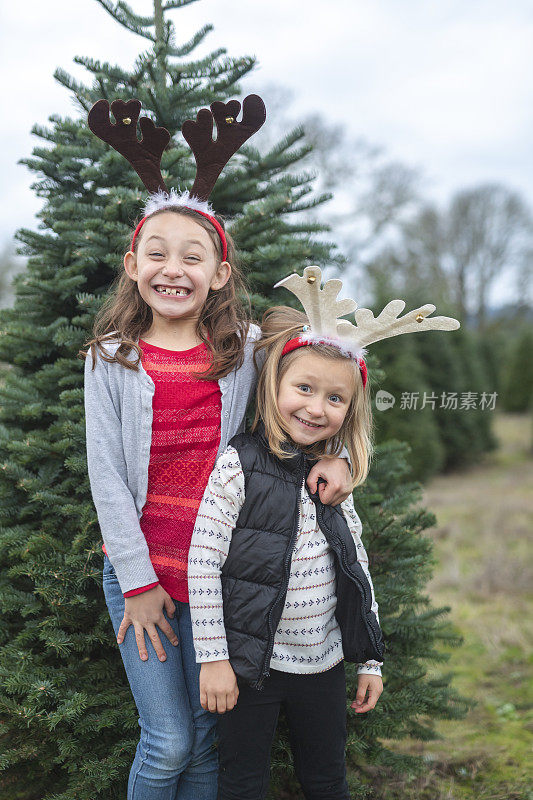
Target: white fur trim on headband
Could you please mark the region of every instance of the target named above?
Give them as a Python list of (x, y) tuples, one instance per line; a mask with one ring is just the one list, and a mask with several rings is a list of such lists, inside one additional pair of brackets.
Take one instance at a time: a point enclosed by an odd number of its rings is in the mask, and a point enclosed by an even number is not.
[(214, 216), (214, 211), (211, 205), (206, 201), (200, 200), (195, 197), (191, 197), (187, 191), (181, 193), (171, 188), (169, 194), (163, 191), (159, 191), (150, 195), (144, 207), (144, 217), (149, 216), (155, 212), (165, 208), (178, 207), (186, 207)]
[(336, 347), (345, 357), (359, 361), (365, 357), (367, 352), (365, 348), (350, 346), (350, 343), (344, 341), (340, 338), (324, 336), (319, 334), (310, 333), (303, 333), (298, 338), (303, 342), (310, 344), (326, 344)]

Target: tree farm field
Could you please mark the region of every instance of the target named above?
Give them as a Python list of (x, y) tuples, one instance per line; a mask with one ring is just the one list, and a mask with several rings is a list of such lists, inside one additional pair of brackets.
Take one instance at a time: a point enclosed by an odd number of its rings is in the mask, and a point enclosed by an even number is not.
[(531, 546), (533, 523), (533, 479), (532, 418), (528, 415), (497, 414), (494, 421), (499, 446), (473, 470), (435, 477), (425, 489), (423, 504), (437, 515), (437, 526), (425, 533), (433, 539), (437, 563), (428, 590), (434, 606), (451, 606), (450, 618), (464, 639), (462, 647), (450, 649), (450, 661), (430, 672), (454, 671), (454, 687), (475, 703), (463, 720), (439, 720), (435, 727), (442, 738), (431, 742), (388, 742), (391, 749), (422, 756), (428, 765), (421, 776), (409, 778), (384, 777), (380, 769), (372, 781), (380, 800), (521, 800), (533, 800), (533, 682), (532, 678), (533, 606), (533, 552)]

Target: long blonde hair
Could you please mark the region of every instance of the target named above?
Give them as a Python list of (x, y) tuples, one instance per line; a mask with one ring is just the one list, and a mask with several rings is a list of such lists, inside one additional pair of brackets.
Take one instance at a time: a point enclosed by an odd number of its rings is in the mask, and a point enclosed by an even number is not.
[[(256, 400), (256, 411), (252, 429), (256, 429), (261, 418), (265, 427), (265, 433), (271, 452), (280, 459), (291, 457), (282, 445), (287, 439), (287, 431), (279, 409), (277, 399), (281, 379), (293, 362), (303, 353), (299, 348), (282, 357), (282, 350), (288, 341), (302, 333), (303, 326), (309, 323), (305, 313), (289, 307), (279, 306), (266, 310), (262, 322), (262, 336), (255, 348), (254, 359), (261, 350), (265, 350), (265, 361), (259, 377)], [(363, 387), (359, 368), (352, 360), (345, 357), (335, 346), (324, 344), (311, 344), (305, 348), (327, 359), (350, 361), (354, 366), (355, 389), (341, 428), (334, 436), (305, 448), (305, 452), (313, 457), (338, 457), (345, 444), (350, 457), (353, 488), (364, 481), (367, 475), (372, 451), (372, 421), (369, 386)]]
[[(225, 286), (218, 290), (210, 290), (198, 320), (196, 332), (201, 341), (205, 343), (214, 356), (208, 371), (195, 376), (202, 379), (219, 379), (241, 365), (244, 357), (244, 347), (250, 321), (249, 300), (244, 278), (238, 266), (235, 245), (230, 235), (225, 233), (228, 246), (227, 259), (232, 267), (231, 275)], [(96, 361), (96, 348), (104, 361), (117, 362), (129, 369), (138, 370), (142, 352), (136, 341), (151, 327), (153, 317), (151, 308), (140, 295), (137, 284), (121, 267), (120, 272), (110, 288), (107, 298), (95, 318), (92, 338), (86, 342), (87, 351), (81, 350), (78, 355), (84, 359), (91, 351), (94, 369)], [(160, 214), (170, 212), (191, 218), (208, 232), (214, 246), (217, 257), (222, 262), (222, 248), (220, 238), (213, 225), (201, 215), (192, 210), (181, 207), (171, 207), (150, 214), (150, 219)], [(111, 356), (105, 348), (105, 342), (120, 339), (120, 346)], [(137, 354), (135, 361), (128, 358), (133, 350)], [(142, 230), (135, 243), (135, 253), (142, 235)], [(218, 221), (223, 225), (222, 219), (217, 217)]]

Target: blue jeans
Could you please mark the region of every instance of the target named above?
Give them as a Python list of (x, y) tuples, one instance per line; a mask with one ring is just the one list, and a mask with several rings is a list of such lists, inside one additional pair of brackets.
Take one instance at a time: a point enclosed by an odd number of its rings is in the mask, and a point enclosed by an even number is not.
[[(217, 793), (218, 758), (215, 743), (217, 715), (203, 710), (199, 698), (199, 666), (195, 660), (189, 604), (174, 601), (176, 609), (173, 619), (167, 617), (180, 642), (174, 647), (160, 631), (159, 634), (167, 656), (166, 662), (160, 662), (147, 635), (145, 635), (149, 658), (144, 662), (140, 659), (132, 624), (128, 629), (123, 642), (119, 647), (128, 679), (138, 711), (141, 734), (129, 776), (127, 800), (215, 800)], [(116, 636), (124, 614), (125, 602), (112, 564), (105, 555), (103, 575), (104, 594)]]

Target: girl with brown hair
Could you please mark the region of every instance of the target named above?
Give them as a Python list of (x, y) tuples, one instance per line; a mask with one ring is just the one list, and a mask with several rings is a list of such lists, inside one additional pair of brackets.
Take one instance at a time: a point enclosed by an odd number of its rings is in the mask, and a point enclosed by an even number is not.
[[(215, 800), (217, 789), (217, 753), (214, 744), (215, 716), (201, 707), (188, 599), (187, 562), (190, 541), (200, 501), (218, 453), (224, 450), (230, 438), (243, 428), (246, 408), (257, 382), (252, 350), (259, 333), (243, 304), (244, 284), (237, 266), (234, 246), (221, 221), (206, 202), (205, 191), (184, 195), (166, 191), (153, 193), (124, 258), (124, 268), (97, 318), (85, 362), (85, 403), (89, 478), (104, 545), (103, 590), (130, 686), (138, 709), (141, 734), (129, 776), (127, 800)], [(140, 120), (145, 139), (138, 142), (134, 131), (141, 104), (113, 102), (112, 109), (118, 123), (110, 125), (107, 101), (99, 101), (89, 115), (92, 130), (122, 150), (121, 125), (130, 151), (140, 149), (154, 126)], [(334, 500), (350, 491), (349, 473), (344, 459), (319, 465), (309, 481), (324, 476)], [(221, 125), (229, 126), (230, 112), (223, 106)], [(163, 129), (153, 129), (152, 154)], [(234, 129), (250, 121), (245, 109), (242, 123), (235, 122)], [(161, 185), (160, 174), (147, 187)], [(219, 133), (216, 144), (224, 145), (225, 137)], [(162, 643), (161, 632), (172, 646)]]

